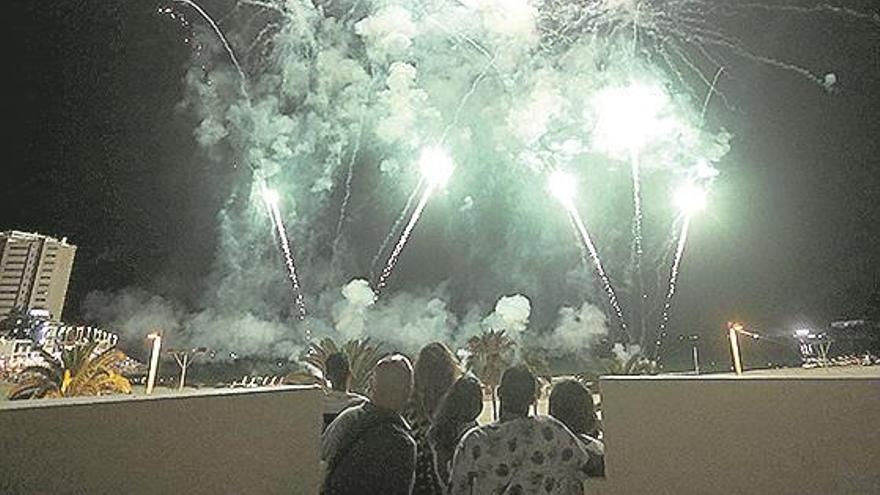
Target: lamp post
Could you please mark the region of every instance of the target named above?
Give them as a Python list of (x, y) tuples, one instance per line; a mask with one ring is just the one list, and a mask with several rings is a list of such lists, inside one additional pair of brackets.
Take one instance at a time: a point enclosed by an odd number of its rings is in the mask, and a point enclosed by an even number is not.
[(737, 333), (743, 330), (743, 325), (740, 323), (728, 323), (729, 336), (733, 360), (735, 371), (738, 376), (743, 373)]
[(689, 339), (692, 345), (692, 352), (694, 367), (694, 373), (699, 376), (700, 372), (699, 359), (698, 347), (699, 335), (693, 334), (688, 336), (688, 340)]
[(149, 396), (152, 392), (155, 384), (155, 380), (160, 354), (162, 338), (160, 332), (156, 331), (149, 334), (147, 338), (152, 340), (152, 349), (150, 365), (147, 384), (146, 392)]

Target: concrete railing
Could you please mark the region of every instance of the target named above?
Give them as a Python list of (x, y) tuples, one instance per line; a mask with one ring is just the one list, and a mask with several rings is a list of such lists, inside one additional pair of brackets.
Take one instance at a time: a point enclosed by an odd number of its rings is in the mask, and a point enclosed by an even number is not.
[(601, 382), (606, 448), (606, 480), (593, 484), (593, 493), (608, 494), (797, 494), (880, 494), (880, 378), (858, 377), (746, 377), (611, 377)]
[[(748, 377), (614, 377), (602, 380), (607, 479), (590, 481), (587, 485), (590, 494), (835, 494), (880, 493), (880, 378), (776, 378)], [(51, 400), (0, 403), (0, 493), (148, 494), (161, 493), (210, 494), (317, 494), (320, 479), (319, 449), (321, 418), (321, 390), (307, 387), (278, 387), (267, 389), (224, 390), (165, 396)]]
[(220, 390), (159, 396), (55, 399), (0, 403), (0, 493), (103, 494), (316, 494), (320, 480), (319, 451), (321, 424), (321, 392), (318, 388), (289, 386), (266, 389)]

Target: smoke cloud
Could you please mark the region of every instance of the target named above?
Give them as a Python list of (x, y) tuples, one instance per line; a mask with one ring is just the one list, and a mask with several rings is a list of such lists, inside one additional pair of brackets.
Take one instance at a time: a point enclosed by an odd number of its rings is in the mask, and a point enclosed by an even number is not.
[[(629, 181), (625, 159), (611, 147), (599, 102), (610, 88), (624, 88), (636, 81), (659, 92), (661, 123), (640, 142), (648, 190), (647, 208), (658, 208), (656, 231), (667, 233), (674, 215), (664, 194), (681, 178), (716, 176), (716, 165), (729, 149), (729, 134), (702, 126), (699, 106), (684, 92), (672, 93), (669, 75), (625, 53), (609, 58), (613, 42), (575, 31), (564, 41), (550, 18), (564, 15), (565, 2), (481, 0), (420, 2), (389, 0), (327, 2), (266, 0), (240, 4), (222, 23), (248, 79), (242, 82), (214, 32), (197, 28), (199, 50), (186, 74), (182, 109), (197, 120), (192, 137), (202, 147), (198, 158), (222, 166), (245, 163), (256, 172), (232, 185), (233, 195), (217, 219), (218, 248), (199, 303), (189, 307), (139, 289), (90, 296), (86, 304), (89, 316), (136, 339), (150, 327), (165, 327), (184, 343), (255, 355), (291, 356), (302, 350), (307, 327), (315, 338), (330, 336), (340, 340), (369, 336), (403, 350), (413, 350), (434, 339), (461, 343), (469, 336), (491, 327), (559, 352), (586, 348), (607, 330), (607, 319), (588, 267), (584, 267), (564, 212), (545, 189), (547, 171), (563, 167), (589, 183), (589, 222), (613, 280), (621, 286), (626, 280), (629, 221)], [(418, 182), (417, 158), (422, 147), (440, 143), (448, 149), (457, 166), (448, 186), (431, 198), (383, 298), (376, 302), (368, 279), (372, 260)], [(299, 322), (268, 215), (259, 194), (262, 179), (278, 192), (309, 315)]]

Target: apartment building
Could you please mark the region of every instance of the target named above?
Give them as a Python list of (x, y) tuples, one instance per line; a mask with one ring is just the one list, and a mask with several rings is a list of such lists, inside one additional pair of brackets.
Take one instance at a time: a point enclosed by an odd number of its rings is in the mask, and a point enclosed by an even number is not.
[(0, 232), (0, 319), (16, 308), (48, 311), (50, 319), (60, 322), (67, 293), (68, 285), (77, 246), (69, 244), (65, 238), (60, 240), (40, 234), (15, 231)]

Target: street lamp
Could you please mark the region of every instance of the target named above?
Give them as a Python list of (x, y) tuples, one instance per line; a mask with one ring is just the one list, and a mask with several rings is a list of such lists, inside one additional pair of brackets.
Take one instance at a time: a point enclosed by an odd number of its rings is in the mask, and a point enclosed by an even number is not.
[(149, 396), (152, 392), (155, 384), (155, 380), (160, 354), (162, 337), (160, 332), (156, 331), (149, 334), (147, 338), (153, 341), (152, 344), (152, 348), (149, 372), (148, 377), (146, 392)]
[(692, 355), (694, 366), (694, 372), (696, 375), (700, 375), (699, 356), (698, 349), (699, 335), (695, 334), (687, 335), (679, 335), (679, 340), (682, 341), (686, 340), (690, 342), (692, 347)]
[(738, 333), (743, 331), (743, 324), (730, 322), (728, 324), (729, 336), (735, 371), (737, 375), (742, 375), (743, 372), (742, 367), (740, 351), (738, 343)]

